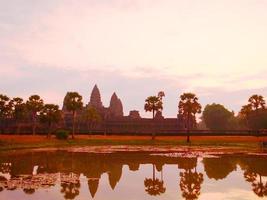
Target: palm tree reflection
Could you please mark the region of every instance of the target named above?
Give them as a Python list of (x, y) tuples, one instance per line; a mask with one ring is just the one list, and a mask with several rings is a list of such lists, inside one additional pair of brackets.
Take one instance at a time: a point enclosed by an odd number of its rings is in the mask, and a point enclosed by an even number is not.
[[(144, 181), (144, 185), (146, 189), (145, 190), (149, 195), (153, 196), (160, 195), (164, 193), (165, 193), (166, 189), (164, 186), (164, 181), (162, 179), (160, 180), (157, 178), (155, 178), (155, 164), (153, 164), (153, 174), (152, 178), (146, 178)], [(161, 177), (163, 178), (162, 174)], [(161, 171), (162, 173), (162, 170)]]
[(262, 175), (254, 172), (245, 171), (244, 173), (244, 177), (247, 182), (251, 183), (252, 189), (255, 194), (260, 197), (264, 197), (267, 196), (267, 181), (264, 183), (262, 179)]
[(80, 182), (79, 177), (77, 174), (71, 173), (69, 174), (60, 174), (61, 182), (61, 193), (64, 193), (64, 198), (67, 199), (73, 199), (77, 196), (79, 195)]
[(262, 178), (263, 176), (265, 177), (267, 176), (266, 159), (265, 157), (247, 157), (240, 161), (241, 168), (244, 170), (244, 174), (243, 174), (246, 181), (250, 183), (253, 191), (258, 197), (267, 197), (267, 180)]
[[(200, 195), (201, 185), (203, 182), (203, 174), (196, 171), (197, 159), (195, 158), (187, 158), (183, 159), (183, 167), (184, 171), (179, 173), (181, 178), (180, 181), (180, 188), (182, 192), (182, 196), (187, 200), (193, 200), (198, 199), (199, 195)], [(194, 172), (193, 170), (194, 168)]]

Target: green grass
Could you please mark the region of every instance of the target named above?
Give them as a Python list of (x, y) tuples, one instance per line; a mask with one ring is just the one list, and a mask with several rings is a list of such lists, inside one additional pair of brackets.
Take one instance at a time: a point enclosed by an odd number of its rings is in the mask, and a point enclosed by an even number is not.
[(224, 147), (235, 148), (248, 149), (246, 150), (252, 149), (259, 148), (261, 144), (254, 142), (256, 143), (246, 142), (241, 142), (217, 141), (211, 141), (205, 140), (199, 141), (192, 141), (188, 143), (184, 140), (126, 140), (122, 140), (100, 139), (78, 139), (70, 140), (72, 139), (66, 140), (56, 140), (48, 140), (44, 142), (26, 143), (7, 142), (0, 139), (0, 151), (9, 150), (23, 149), (42, 148), (50, 148), (69, 147), (73, 147), (96, 146), (100, 146), (104, 145), (104, 146), (127, 145), (136, 145), (140, 146), (145, 145), (145, 146), (149, 145), (158, 146), (180, 146), (201, 147)]

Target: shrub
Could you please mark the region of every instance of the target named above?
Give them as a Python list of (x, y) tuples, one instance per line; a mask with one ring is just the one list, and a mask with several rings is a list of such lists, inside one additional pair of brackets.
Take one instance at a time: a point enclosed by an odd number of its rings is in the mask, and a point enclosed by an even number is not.
[(60, 129), (62, 130), (57, 130), (56, 133), (56, 138), (59, 139), (64, 140), (68, 139), (69, 133), (69, 131), (67, 130)]

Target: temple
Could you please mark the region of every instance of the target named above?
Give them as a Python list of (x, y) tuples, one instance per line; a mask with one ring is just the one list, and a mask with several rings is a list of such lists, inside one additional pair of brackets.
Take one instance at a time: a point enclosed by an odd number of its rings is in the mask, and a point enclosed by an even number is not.
[(91, 93), (90, 100), (87, 105), (87, 107), (91, 107), (95, 108), (100, 115), (101, 115), (102, 119), (113, 118), (119, 118), (123, 117), (123, 106), (121, 101), (117, 96), (115, 92), (112, 94), (109, 107), (104, 107), (101, 100), (101, 96), (100, 91), (97, 86), (98, 85), (95, 85)]
[[(137, 110), (131, 110), (128, 115), (124, 115), (123, 108), (123, 104), (121, 100), (115, 92), (111, 95), (109, 106), (107, 107), (104, 106), (101, 99), (101, 94), (99, 89), (97, 85), (95, 85), (92, 90), (89, 102), (84, 106), (82, 110), (77, 113), (78, 117), (82, 115), (83, 111), (84, 110), (90, 107), (94, 108), (101, 117), (101, 121), (91, 128), (90, 132), (95, 133), (120, 134), (147, 134), (151, 133), (152, 128), (157, 132), (162, 134), (167, 133), (177, 133), (177, 130), (181, 128), (178, 118), (165, 118), (159, 110), (156, 114), (154, 121), (150, 118), (142, 118)], [(63, 109), (62, 107), (64, 118), (65, 126), (71, 127), (72, 119), (72, 115), (67, 111), (64, 101), (63, 103)], [(78, 128), (79, 133), (83, 133), (87, 132), (85, 122), (80, 121)], [(69, 94), (67, 92), (66, 96)]]

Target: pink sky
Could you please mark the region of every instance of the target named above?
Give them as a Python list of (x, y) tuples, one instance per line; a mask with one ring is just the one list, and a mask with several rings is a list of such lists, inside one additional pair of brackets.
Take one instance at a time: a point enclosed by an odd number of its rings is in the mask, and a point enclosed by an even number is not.
[(229, 109), (238, 111), (252, 93), (259, 93), (267, 97), (267, 81), (266, 77), (267, 67), (267, 1), (253, 0), (218, 1), (210, 0), (197, 1), (159, 0), (112, 0), (108, 1), (86, 0), (77, 1), (71, 0), (62, 1), (52, 0), (31, 0), (24, 2), (18, 0), (0, 1), (0, 71), (2, 78), (0, 82), (0, 90), (11, 96), (21, 96), (26, 97), (33, 93), (38, 93), (42, 95), (49, 101), (60, 104), (66, 92), (70, 90), (76, 90), (84, 95), (85, 103), (89, 101), (89, 95), (94, 83), (98, 83), (103, 95), (103, 100), (106, 106), (114, 89), (124, 102), (126, 115), (130, 109), (143, 110), (143, 104), (146, 96), (155, 94), (160, 90), (166, 90), (165, 107), (165, 116), (175, 116), (177, 112), (177, 103), (179, 95), (186, 91), (192, 91), (196, 93), (204, 105), (213, 102), (225, 104)]

